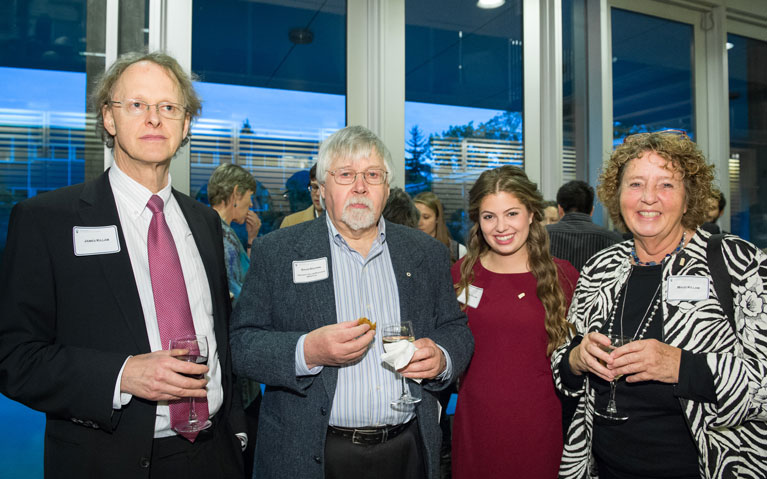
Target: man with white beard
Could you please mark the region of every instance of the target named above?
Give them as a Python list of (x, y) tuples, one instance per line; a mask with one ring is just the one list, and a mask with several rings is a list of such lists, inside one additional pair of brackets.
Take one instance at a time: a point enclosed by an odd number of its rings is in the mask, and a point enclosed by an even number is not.
[[(456, 299), (449, 271), (450, 263), (445, 246), (422, 232), (385, 221), (381, 216), (393, 174), (390, 153), (378, 137), (364, 127), (354, 126), (340, 130), (328, 138), (320, 147), (317, 173), (326, 216), (263, 236), (252, 243), (252, 262), (231, 322), (231, 346), (236, 373), (267, 385), (261, 411), (254, 469), (260, 477), (343, 478), (438, 478), (441, 431), (438, 424), (438, 402), (433, 392), (446, 388), (467, 366), (473, 351), (473, 339)], [(399, 374), (382, 362), (381, 328), (407, 321), (413, 324), (416, 352), (399, 373), (412, 380), (405, 383), (420, 402), (414, 405), (392, 405), (404, 393)]]

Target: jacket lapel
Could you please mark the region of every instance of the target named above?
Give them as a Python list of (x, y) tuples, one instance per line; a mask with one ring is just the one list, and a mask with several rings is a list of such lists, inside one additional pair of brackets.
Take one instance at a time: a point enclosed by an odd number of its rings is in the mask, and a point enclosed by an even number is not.
[[(116, 225), (118, 230), (118, 236), (120, 243), (120, 251), (115, 254), (108, 254), (98, 255), (98, 260), (102, 270), (102, 276), (109, 285), (122, 316), (132, 334), (135, 343), (141, 352), (150, 352), (150, 347), (145, 322), (131, 263), (117, 209), (114, 197), (109, 181), (107, 171), (96, 179), (85, 184), (81, 193), (78, 213), (83, 222), (83, 226), (101, 226)], [(117, 319), (104, 318), (108, 321)]]
[(418, 334), (418, 321), (425, 318), (411, 317), (410, 313), (421, 309), (412, 302), (421, 300), (412, 294), (414, 290), (412, 284), (421, 270), (420, 265), (424, 258), (424, 254), (419, 254), (421, 250), (417, 243), (408, 235), (397, 234), (399, 226), (387, 221), (386, 226), (386, 243), (388, 247), (397, 284), (400, 307), (400, 321), (412, 321)]
[(223, 279), (226, 273), (221, 269), (225, 266), (216, 259), (216, 252), (223, 247), (223, 239), (212, 233), (211, 225), (206, 223), (204, 213), (199, 209), (208, 207), (173, 189), (172, 192), (186, 220), (194, 239), (204, 267), (213, 304), (214, 322), (214, 330), (219, 351), (219, 359), (228, 358), (228, 329), (227, 306), (221, 303), (221, 296), (216, 292), (221, 288)]

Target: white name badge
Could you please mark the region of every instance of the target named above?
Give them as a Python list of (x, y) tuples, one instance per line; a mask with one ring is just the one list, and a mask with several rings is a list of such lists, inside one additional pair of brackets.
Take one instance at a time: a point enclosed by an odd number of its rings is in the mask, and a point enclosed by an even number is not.
[(679, 275), (677, 276), (670, 276), (668, 280), (667, 299), (670, 301), (698, 301), (708, 299), (709, 295), (709, 281), (708, 277)]
[(313, 282), (323, 280), (329, 278), (327, 257), (302, 261), (292, 261), (293, 271), (293, 280), (296, 284)]
[(110, 226), (90, 227), (77, 226), (73, 227), (73, 234), (74, 254), (77, 256), (84, 256), (119, 253), (120, 249), (117, 226), (111, 224)]
[(468, 303), (466, 300), (466, 296), (463, 290), (458, 294), (457, 298), (460, 303), (465, 304), (473, 308), (477, 308), (483, 293), (483, 289), (469, 284), (469, 294)]

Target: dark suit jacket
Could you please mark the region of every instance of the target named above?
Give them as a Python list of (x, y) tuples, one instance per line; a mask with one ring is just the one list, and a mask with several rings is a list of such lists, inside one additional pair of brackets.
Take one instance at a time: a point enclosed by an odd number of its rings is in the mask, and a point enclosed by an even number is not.
[[(318, 219), (275, 231), (253, 242), (250, 269), (232, 318), (231, 343), (235, 372), (267, 385), (260, 413), (254, 477), (322, 478), (325, 439), (336, 386), (338, 368), (325, 366), (317, 376), (296, 377), (294, 360), (297, 341), (301, 335), (317, 328), (337, 322), (328, 229), (324, 215)], [(454, 378), (466, 368), (473, 351), (473, 338), (457, 302), (452, 283), (447, 249), (440, 243), (422, 232), (386, 221), (386, 238), (398, 287), (402, 321), (412, 321), (418, 337), (429, 337), (448, 352), (452, 361)], [(449, 382), (424, 381), (421, 385), (409, 382), (413, 394), (422, 398), (416, 409), (429, 477), (439, 477), (439, 451), (441, 432), (438, 423), (437, 397), (431, 392), (447, 387)], [(328, 258), (328, 279), (299, 285), (293, 282), (292, 261)]]
[[(43, 194), (20, 203), (12, 210), (0, 281), (0, 393), (46, 414), (45, 453), (45, 477), (148, 477), (147, 460), (151, 454), (155, 419), (156, 402), (135, 397), (119, 411), (112, 410), (112, 398), (119, 370), (128, 356), (151, 352), (138, 292), (108, 176), (105, 172), (95, 180)], [(223, 375), (224, 402), (216, 423), (240, 431), (245, 431), (241, 405), (238, 413), (233, 413), (232, 399), (241, 404), (233, 392), (228, 334), (229, 301), (219, 218), (215, 211), (174, 190), (175, 196), (194, 236), (205, 268), (213, 302), (214, 325)], [(88, 256), (74, 256), (73, 227), (117, 225), (121, 250), (117, 253)], [(238, 448), (237, 439), (232, 435), (233, 445)]]

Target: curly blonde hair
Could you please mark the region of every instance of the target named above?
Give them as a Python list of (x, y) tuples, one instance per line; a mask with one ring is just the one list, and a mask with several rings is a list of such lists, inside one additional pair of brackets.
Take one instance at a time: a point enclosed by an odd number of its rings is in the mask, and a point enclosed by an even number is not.
[[(533, 216), (526, 244), (528, 251), (528, 265), (537, 282), (536, 292), (544, 307), (546, 314), (544, 324), (548, 337), (547, 356), (567, 340), (572, 325), (566, 321), (567, 301), (559, 281), (559, 271), (550, 254), (548, 234), (543, 224), (543, 198), (535, 183), (530, 181), (523, 170), (514, 166), (503, 166), (482, 173), (471, 189), (469, 196), (469, 216), (473, 223), (468, 239), (467, 253), (461, 266), (461, 278), (454, 286), (457, 292), (465, 295), (468, 303), (468, 287), (474, 280), (473, 269), (480, 257), (490, 249), (479, 227), (479, 213), (482, 201), (489, 195), (505, 192), (511, 194), (521, 202)], [(463, 303), (462, 308), (467, 308)]]
[(696, 144), (684, 133), (672, 131), (662, 131), (660, 132), (644, 133), (628, 136), (615, 150), (605, 165), (599, 179), (597, 190), (598, 198), (606, 207), (614, 224), (624, 232), (628, 229), (620, 209), (620, 198), (622, 179), (626, 166), (631, 160), (636, 159), (649, 152), (655, 153), (667, 161), (666, 167), (671, 171), (679, 172), (683, 179), (687, 211), (682, 217), (682, 225), (687, 229), (695, 229), (706, 221), (707, 200), (717, 191), (713, 184), (715, 167), (707, 163), (703, 154)]

